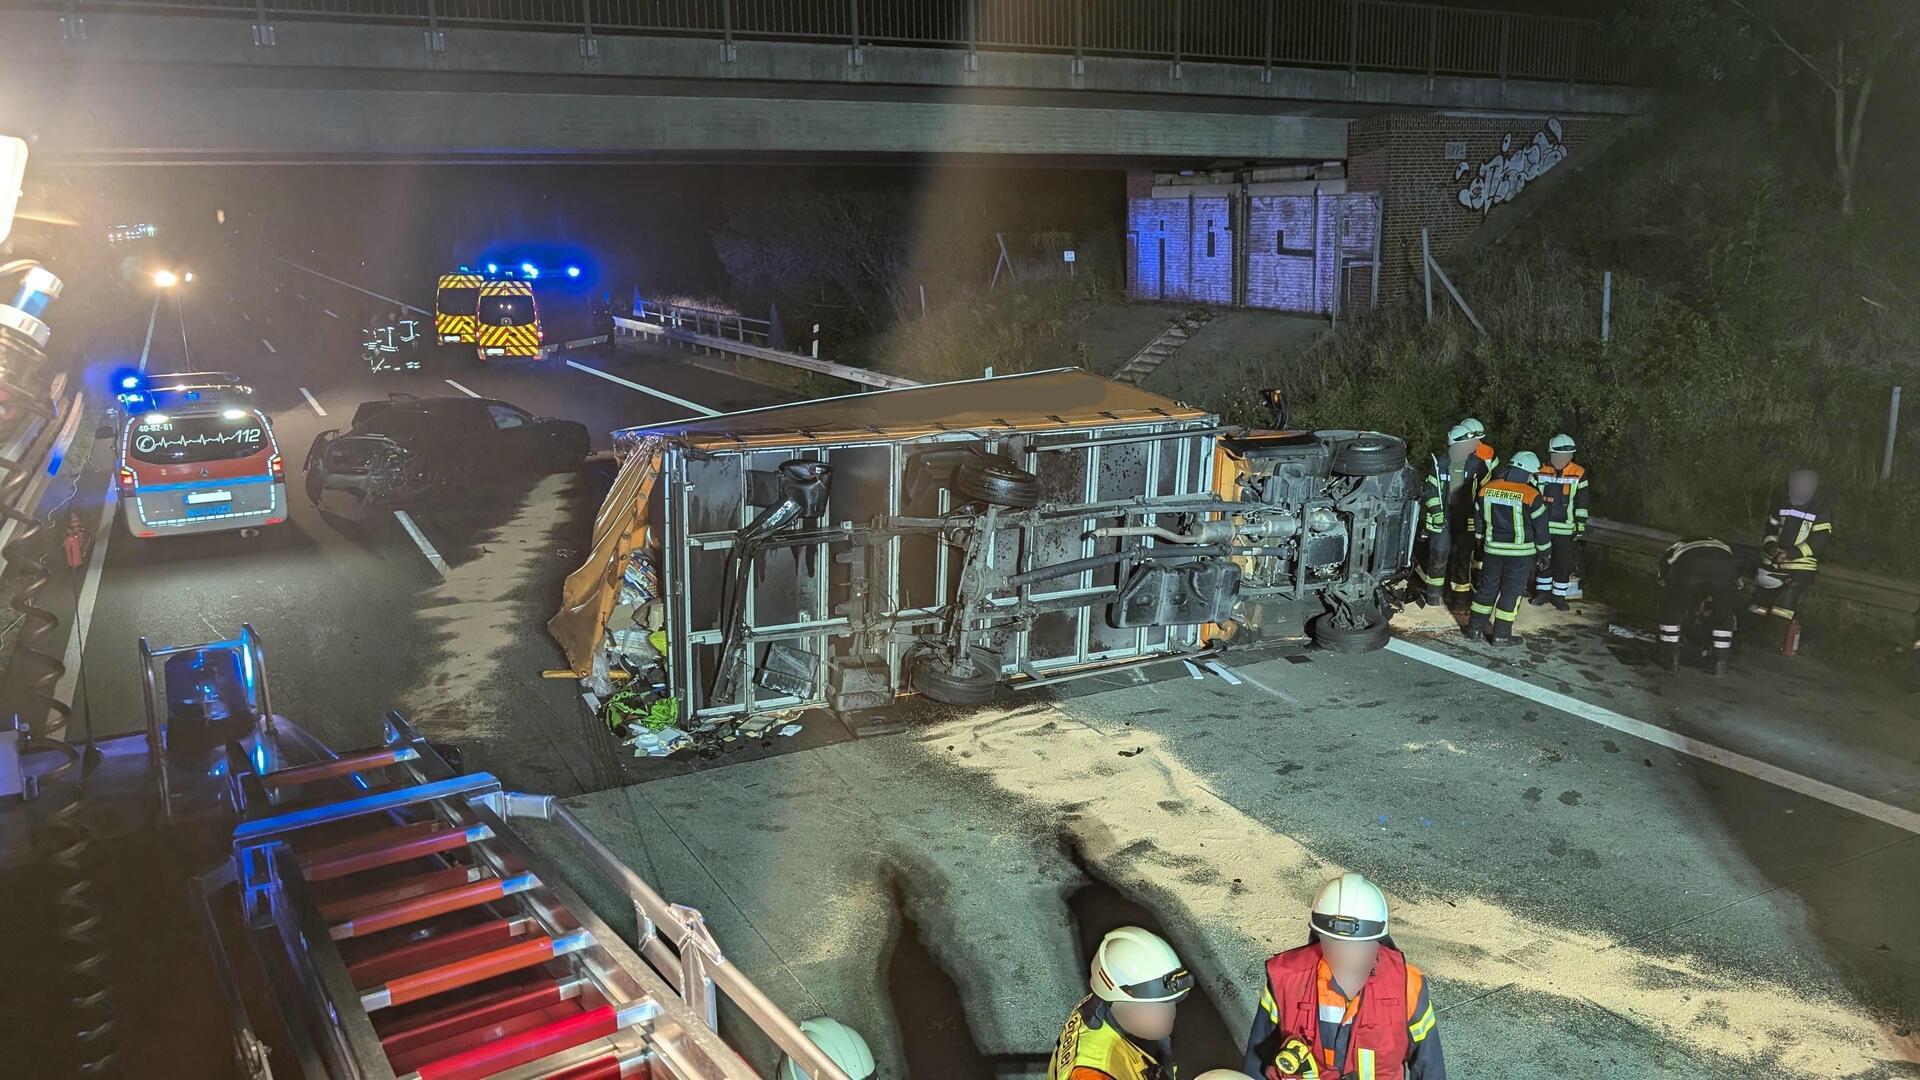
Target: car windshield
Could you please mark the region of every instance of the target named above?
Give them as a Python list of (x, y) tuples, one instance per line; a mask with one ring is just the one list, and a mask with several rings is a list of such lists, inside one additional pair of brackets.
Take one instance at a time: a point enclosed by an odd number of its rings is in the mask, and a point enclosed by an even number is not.
[(402, 442), (416, 434), (425, 426), (425, 414), (417, 408), (401, 407), (389, 407), (375, 413), (353, 430), (354, 435), (382, 435)]
[(436, 305), (439, 313), (451, 315), (470, 315), (475, 312), (478, 299), (478, 289), (473, 287), (452, 287), (440, 289), (437, 294)]
[(158, 414), (135, 418), (127, 442), (127, 454), (135, 461), (150, 464), (186, 464), (236, 459), (263, 452), (271, 446), (265, 426), (257, 414), (245, 410), (239, 417), (217, 416), (170, 417)]
[(534, 315), (533, 299), (524, 295), (496, 295), (479, 298), (477, 314), (480, 320), (493, 325), (525, 325), (532, 322)]

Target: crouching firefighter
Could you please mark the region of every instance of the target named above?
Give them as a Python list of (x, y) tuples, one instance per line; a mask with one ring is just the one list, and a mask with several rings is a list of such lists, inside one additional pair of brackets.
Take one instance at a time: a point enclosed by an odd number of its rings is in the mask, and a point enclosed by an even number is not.
[(1661, 563), (1662, 600), (1659, 616), (1659, 660), (1668, 671), (1677, 671), (1683, 649), (1683, 636), (1689, 620), (1703, 616), (1711, 629), (1712, 641), (1711, 671), (1715, 677), (1725, 675), (1739, 616), (1741, 566), (1729, 546), (1715, 538), (1681, 540), (1667, 548)]
[(1364, 875), (1348, 872), (1323, 884), (1311, 908), (1309, 944), (1275, 955), (1266, 965), (1266, 985), (1249, 1039), (1243, 1073), (1274, 1080), (1445, 1080), (1445, 1066), (1434, 1012), (1422, 972), (1407, 961), (1388, 935), (1388, 912), (1384, 895)]
[(1476, 540), (1472, 532), (1474, 490), (1481, 479), (1476, 451), (1482, 444), (1463, 423), (1449, 430), (1446, 456), (1433, 455), (1423, 498), (1422, 530), (1426, 538), (1426, 551), (1419, 572), (1425, 587), (1423, 601), (1428, 607), (1443, 602), (1443, 587), (1464, 598), (1471, 591)]
[(1477, 577), (1470, 618), (1463, 632), (1470, 638), (1485, 636), (1494, 645), (1515, 645), (1521, 640), (1513, 634), (1519, 604), (1533, 577), (1537, 556), (1550, 547), (1545, 503), (1532, 479), (1540, 464), (1533, 451), (1521, 451), (1480, 490), (1477, 501), (1477, 526), (1485, 558)]
[(1175, 1080), (1177, 1074), (1170, 1043), (1177, 1005), (1190, 993), (1195, 981), (1166, 941), (1145, 929), (1123, 925), (1104, 936), (1092, 959), (1089, 983), (1092, 995), (1081, 1001), (1065, 1025), (1050, 1062), (1047, 1080)]

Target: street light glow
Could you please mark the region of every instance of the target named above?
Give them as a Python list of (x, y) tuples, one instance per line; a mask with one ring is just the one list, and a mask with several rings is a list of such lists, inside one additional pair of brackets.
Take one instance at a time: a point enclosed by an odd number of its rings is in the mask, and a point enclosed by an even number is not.
[(194, 279), (193, 273), (189, 271), (185, 273), (182, 279), (184, 282), (191, 283)]
[(163, 289), (175, 287), (180, 280), (177, 274), (170, 270), (162, 269), (154, 273), (152, 279), (155, 286)]

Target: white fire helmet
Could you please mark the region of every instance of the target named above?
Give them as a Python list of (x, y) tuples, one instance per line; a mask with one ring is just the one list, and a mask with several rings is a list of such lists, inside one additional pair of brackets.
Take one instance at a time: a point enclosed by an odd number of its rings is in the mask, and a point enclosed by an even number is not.
[(1577, 448), (1576, 440), (1569, 434), (1562, 433), (1554, 435), (1547, 446), (1551, 453), (1574, 453)]
[[(852, 1080), (871, 1080), (876, 1074), (876, 1061), (866, 1041), (850, 1026), (829, 1017), (817, 1017), (799, 1023), (800, 1029), (820, 1050)], [(782, 1057), (778, 1080), (812, 1080), (811, 1075), (790, 1059)]]
[(1484, 439), (1487, 431), (1481, 421), (1472, 417), (1467, 417), (1462, 420), (1458, 426), (1466, 430), (1471, 438)]
[(1481, 436), (1476, 433), (1464, 422), (1451, 427), (1447, 434), (1447, 440), (1450, 445), (1479, 439)]
[(1138, 927), (1123, 926), (1108, 933), (1097, 947), (1091, 963), (1090, 987), (1095, 996), (1110, 1002), (1179, 1002), (1191, 991), (1195, 981), (1169, 944), (1157, 935)]
[(1389, 920), (1386, 900), (1379, 888), (1359, 873), (1347, 872), (1326, 882), (1319, 891), (1312, 906), (1311, 925), (1321, 936), (1356, 941), (1378, 940), (1389, 933)]
[(1522, 450), (1514, 454), (1510, 462), (1512, 467), (1530, 475), (1540, 471), (1541, 465), (1538, 455), (1531, 451)]

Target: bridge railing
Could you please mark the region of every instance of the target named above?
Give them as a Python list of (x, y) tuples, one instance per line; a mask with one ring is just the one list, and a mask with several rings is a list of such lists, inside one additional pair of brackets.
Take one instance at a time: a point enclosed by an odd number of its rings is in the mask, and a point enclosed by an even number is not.
[(28, 0), (29, 6), (70, 13), (125, 11), (451, 26), (565, 30), (585, 35), (622, 34), (806, 42), (846, 42), (856, 55), (863, 45), (882, 45), (1138, 58), (1320, 68), (1531, 80), (1624, 83), (1632, 77), (1628, 56), (1601, 21), (1385, 0)]

